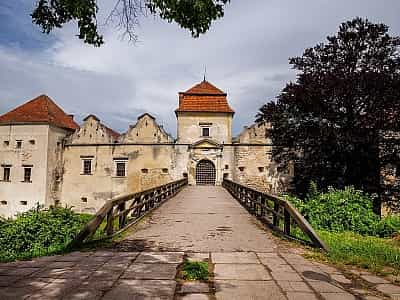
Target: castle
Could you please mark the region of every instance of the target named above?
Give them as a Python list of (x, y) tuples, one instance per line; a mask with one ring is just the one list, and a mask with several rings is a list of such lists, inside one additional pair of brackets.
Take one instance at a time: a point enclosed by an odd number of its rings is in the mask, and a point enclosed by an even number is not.
[(117, 195), (140, 191), (186, 177), (191, 185), (220, 185), (225, 177), (266, 192), (276, 193), (284, 189), (293, 174), (291, 170), (280, 170), (271, 159), (271, 142), (266, 136), (267, 126), (255, 124), (244, 129), (236, 138), (232, 138), (232, 124), (234, 113), (228, 102), (226, 93), (205, 80), (186, 91), (179, 93), (179, 104), (175, 112), (177, 123), (177, 135), (175, 139), (167, 133), (151, 114), (146, 113), (138, 117), (136, 123), (130, 126), (126, 132), (121, 134), (104, 125), (95, 115), (88, 115), (80, 126), (53, 101), (47, 95), (42, 95), (16, 108), (0, 117), (0, 217), (10, 217), (39, 205), (47, 207), (52, 205), (68, 206), (79, 212), (94, 213), (108, 200)]

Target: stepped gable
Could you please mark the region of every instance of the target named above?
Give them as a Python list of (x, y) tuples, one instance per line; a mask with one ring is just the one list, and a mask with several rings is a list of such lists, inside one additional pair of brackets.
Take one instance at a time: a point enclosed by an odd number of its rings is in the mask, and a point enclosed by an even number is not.
[(227, 99), (227, 94), (222, 91), (207, 81), (205, 80), (200, 83), (194, 86), (185, 92), (179, 93), (179, 107), (175, 112), (210, 112), (231, 113), (235, 113), (229, 105)]
[(8, 112), (0, 117), (0, 124), (7, 124), (30, 123), (46, 123), (62, 128), (72, 130), (79, 128), (79, 126), (73, 119), (73, 117), (67, 114), (50, 98), (46, 95), (41, 95)]

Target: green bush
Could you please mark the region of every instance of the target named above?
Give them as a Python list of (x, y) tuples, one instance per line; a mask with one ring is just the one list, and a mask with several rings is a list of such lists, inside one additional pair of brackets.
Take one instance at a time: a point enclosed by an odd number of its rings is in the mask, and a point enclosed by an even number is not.
[(331, 188), (325, 193), (319, 192), (315, 184), (312, 183), (308, 194), (304, 201), (292, 196), (286, 196), (286, 199), (292, 203), (299, 211), (311, 224), (314, 228), (337, 232), (351, 231), (359, 234), (385, 237), (389, 237), (400, 231), (400, 217), (396, 216), (390, 216), (381, 218), (373, 212), (373, 198), (374, 197), (348, 186), (343, 190)]
[(195, 262), (185, 261), (183, 267), (182, 273), (183, 279), (188, 280), (208, 280), (209, 273), (208, 270), (208, 263), (206, 262)]
[(65, 250), (68, 245), (86, 222), (90, 219), (91, 215), (81, 215), (74, 212), (69, 208), (50, 208), (45, 210), (38, 208), (29, 211), (19, 215), (14, 219), (6, 220), (0, 223), (0, 260), (5, 261), (27, 258), (60, 252)]

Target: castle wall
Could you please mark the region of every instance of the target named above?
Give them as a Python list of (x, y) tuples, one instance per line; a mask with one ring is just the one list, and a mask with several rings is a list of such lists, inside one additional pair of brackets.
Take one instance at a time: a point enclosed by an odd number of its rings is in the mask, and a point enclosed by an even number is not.
[[(47, 162), (49, 135), (49, 125), (29, 124), (24, 125), (0, 125), (0, 216), (5, 217), (9, 217), (13, 216), (17, 213), (26, 211), (34, 207), (38, 204), (45, 205), (46, 194), (47, 190)], [(32, 173), (30, 182), (24, 182), (24, 167), (31, 167)], [(10, 168), (10, 181), (4, 181), (4, 168)], [(17, 149), (17, 141), (21, 141), (21, 147)]]

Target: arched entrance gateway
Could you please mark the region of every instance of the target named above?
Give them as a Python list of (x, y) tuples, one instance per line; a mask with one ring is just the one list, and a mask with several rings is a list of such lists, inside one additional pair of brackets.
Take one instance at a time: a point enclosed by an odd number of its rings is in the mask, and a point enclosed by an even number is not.
[(196, 171), (196, 184), (199, 185), (215, 185), (216, 177), (216, 170), (214, 165), (211, 161), (207, 160), (202, 160), (197, 164)]

